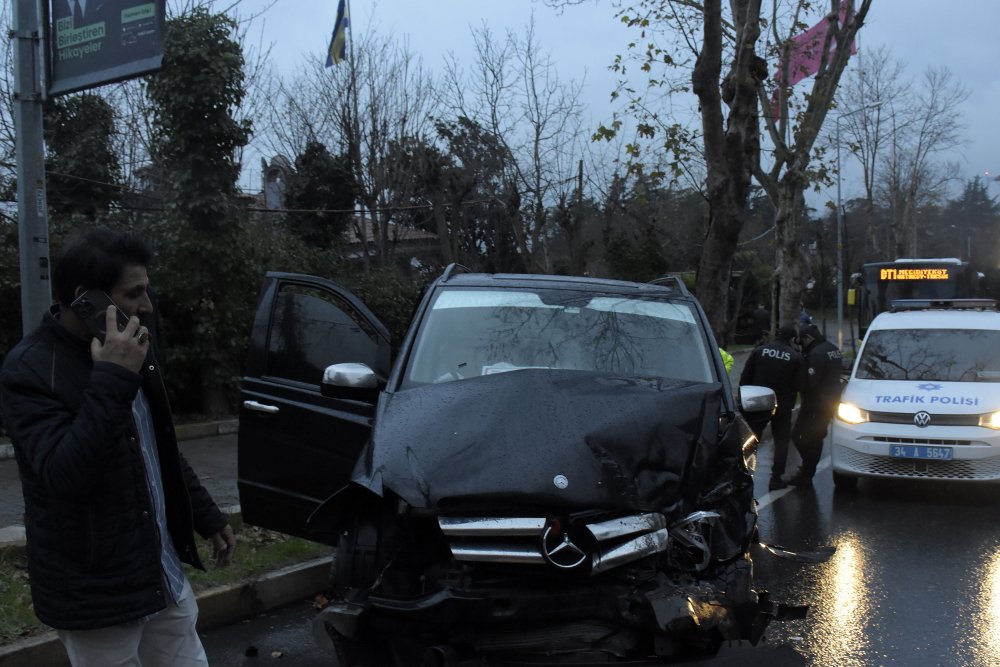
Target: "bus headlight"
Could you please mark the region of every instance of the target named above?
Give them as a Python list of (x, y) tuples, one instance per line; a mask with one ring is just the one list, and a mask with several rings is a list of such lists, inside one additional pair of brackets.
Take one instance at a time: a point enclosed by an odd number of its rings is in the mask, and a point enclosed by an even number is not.
[(840, 420), (850, 424), (858, 424), (868, 422), (869, 420), (868, 412), (859, 408), (853, 404), (841, 402), (838, 407), (837, 416)]
[(980, 415), (979, 420), (979, 425), (985, 427), (993, 429), (1000, 430), (1000, 411), (987, 414)]

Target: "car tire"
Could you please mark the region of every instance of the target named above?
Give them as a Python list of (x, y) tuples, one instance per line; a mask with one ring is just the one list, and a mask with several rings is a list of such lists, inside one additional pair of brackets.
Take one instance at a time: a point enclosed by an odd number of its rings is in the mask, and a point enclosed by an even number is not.
[(750, 558), (745, 554), (726, 565), (717, 577), (718, 585), (724, 590), (727, 597), (737, 606), (756, 602), (756, 594), (753, 588), (753, 564)]
[(856, 489), (858, 484), (858, 477), (834, 471), (833, 470), (832, 475), (836, 491), (837, 490), (847, 491)]

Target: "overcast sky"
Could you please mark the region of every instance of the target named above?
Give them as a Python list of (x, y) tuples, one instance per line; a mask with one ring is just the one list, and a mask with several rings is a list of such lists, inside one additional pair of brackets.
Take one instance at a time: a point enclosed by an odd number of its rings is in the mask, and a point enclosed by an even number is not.
[[(534, 12), (541, 47), (552, 54), (562, 79), (586, 82), (585, 96), (595, 123), (610, 118), (612, 108), (608, 100), (616, 79), (607, 67), (634, 34), (614, 19), (614, 4), (608, 0), (587, 2), (559, 13), (534, 0), (352, 0), (351, 8), (354, 31), (376, 29), (379, 33), (408, 38), (411, 50), (421, 56), (426, 66), (438, 69), (447, 52), (472, 56), (471, 29), (486, 20), (495, 34), (523, 29)], [(907, 63), (907, 74), (915, 80), (929, 67), (947, 66), (970, 91), (969, 99), (954, 110), (965, 123), (968, 144), (942, 158), (960, 163), (963, 179), (987, 172), (1000, 175), (1000, 133), (996, 128), (1000, 107), (1000, 0), (874, 0), (866, 25), (862, 28), (858, 42), (862, 59), (866, 49), (887, 45), (893, 57)], [(337, 0), (279, 0), (257, 20), (250, 35), (272, 45), (271, 55), (278, 71), (293, 72), (308, 52), (324, 55), (335, 19)], [(845, 163), (843, 189), (844, 200), (861, 194), (860, 186)], [(241, 13), (272, 4), (272, 0), (242, 0)], [(253, 188), (259, 188), (259, 158), (253, 176)], [(990, 194), (1000, 195), (1000, 182), (991, 181)], [(836, 195), (832, 189), (818, 197), (831, 200)]]

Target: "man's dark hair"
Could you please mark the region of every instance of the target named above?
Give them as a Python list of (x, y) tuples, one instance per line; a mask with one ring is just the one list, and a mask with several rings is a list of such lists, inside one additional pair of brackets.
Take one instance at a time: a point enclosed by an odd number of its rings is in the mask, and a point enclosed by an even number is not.
[(61, 304), (68, 305), (73, 301), (76, 288), (99, 289), (109, 293), (122, 274), (125, 267), (131, 265), (148, 266), (153, 254), (151, 246), (135, 232), (123, 232), (102, 228), (85, 231), (73, 237), (65, 246), (53, 269), (53, 285), (56, 298)]

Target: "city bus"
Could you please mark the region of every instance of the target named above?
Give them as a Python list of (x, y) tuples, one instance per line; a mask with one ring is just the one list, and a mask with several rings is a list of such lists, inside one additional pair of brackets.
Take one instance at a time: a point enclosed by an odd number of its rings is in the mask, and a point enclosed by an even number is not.
[(938, 300), (962, 298), (973, 298), (981, 296), (983, 275), (973, 270), (968, 263), (956, 258), (935, 258), (915, 259), (901, 258), (894, 261), (865, 263), (861, 272), (853, 275), (848, 298), (849, 305), (855, 306), (858, 338), (863, 338), (869, 324), (875, 316), (890, 309), (892, 301), (898, 299), (921, 299)]

